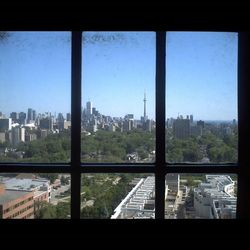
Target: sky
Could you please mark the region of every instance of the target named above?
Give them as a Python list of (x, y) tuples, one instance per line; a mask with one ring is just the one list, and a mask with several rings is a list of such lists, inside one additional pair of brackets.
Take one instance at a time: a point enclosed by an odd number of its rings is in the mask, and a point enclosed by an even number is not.
[[(166, 69), (166, 106), (167, 116), (176, 118), (179, 114), (184, 116), (193, 114), (194, 119), (213, 120), (231, 120), (237, 117), (237, 33), (209, 32), (167, 32)], [(82, 106), (85, 107), (87, 101), (91, 101), (93, 105), (101, 114), (119, 117), (123, 117), (127, 114), (134, 114), (136, 120), (143, 116), (143, 103), (144, 93), (146, 93), (147, 105), (147, 114), (150, 119), (155, 119), (155, 32), (83, 32), (82, 68)], [(7, 115), (11, 112), (27, 112), (27, 108), (32, 108), (41, 113), (48, 112), (65, 114), (70, 111), (71, 51), (70, 32), (10, 32), (7, 39), (0, 41), (0, 111)]]
[(213, 32), (167, 32), (166, 71), (166, 101), (166, 111), (168, 117), (177, 117), (178, 113), (184, 116), (192, 114), (196, 120), (200, 119), (207, 120), (228, 120), (237, 119), (237, 64), (238, 38), (237, 33)]

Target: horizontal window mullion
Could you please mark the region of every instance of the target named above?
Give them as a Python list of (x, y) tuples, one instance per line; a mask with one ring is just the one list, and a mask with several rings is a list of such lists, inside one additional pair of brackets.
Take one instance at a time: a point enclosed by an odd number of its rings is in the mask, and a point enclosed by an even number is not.
[(127, 166), (121, 165), (86, 165), (80, 169), (81, 173), (123, 173), (155, 173), (155, 166), (153, 165), (142, 165), (138, 166), (131, 165)]

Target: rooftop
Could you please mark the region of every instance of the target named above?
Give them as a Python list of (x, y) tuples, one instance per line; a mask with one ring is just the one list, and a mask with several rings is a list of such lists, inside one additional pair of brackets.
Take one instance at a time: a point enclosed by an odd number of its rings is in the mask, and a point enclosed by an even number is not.
[(6, 189), (10, 190), (16, 190), (31, 191), (35, 189), (39, 188), (46, 185), (47, 182), (48, 184), (48, 180), (44, 179), (25, 179), (11, 178), (5, 180), (4, 183), (6, 187)]
[(31, 193), (27, 191), (18, 191), (10, 190), (6, 190), (4, 194), (0, 196), (0, 204), (2, 205), (8, 202), (12, 201), (21, 197), (25, 195)]

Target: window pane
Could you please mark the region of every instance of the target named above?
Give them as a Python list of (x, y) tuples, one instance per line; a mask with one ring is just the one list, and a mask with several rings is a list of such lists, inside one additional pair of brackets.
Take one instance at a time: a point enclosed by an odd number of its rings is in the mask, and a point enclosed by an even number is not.
[(82, 81), (83, 85), (82, 98), (82, 161), (87, 162), (131, 162), (135, 163), (142, 162), (152, 162), (155, 158), (155, 32), (83, 32), (83, 50)]
[(123, 174), (82, 174), (81, 201), (81, 218), (116, 219), (153, 219), (155, 215), (155, 181), (153, 175), (145, 174)]
[(183, 174), (167, 174), (166, 177), (165, 202), (165, 218), (168, 219), (236, 219), (237, 190), (237, 175), (235, 174)]
[(70, 175), (66, 174), (31, 174), (23, 173), (19, 174), (7, 173), (0, 173), (0, 218), (3, 219), (70, 219), (70, 204), (71, 200), (70, 183)]
[(71, 36), (69, 32), (0, 32), (0, 73), (0, 161), (9, 162), (66, 162), (70, 161), (70, 129), (71, 125), (70, 112), (70, 92), (71, 86), (70, 81), (71, 76), (70, 72), (71, 62)]
[(167, 46), (166, 87), (166, 110), (167, 114), (166, 129), (166, 161), (172, 162), (223, 163), (231, 162), (234, 163), (238, 161), (238, 124), (237, 101), (237, 67), (238, 33), (212, 32), (168, 32), (166, 46)]

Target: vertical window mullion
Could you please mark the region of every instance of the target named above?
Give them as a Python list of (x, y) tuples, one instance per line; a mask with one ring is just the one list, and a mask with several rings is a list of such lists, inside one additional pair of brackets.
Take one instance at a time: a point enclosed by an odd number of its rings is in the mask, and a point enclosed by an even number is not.
[(249, 94), (250, 90), (249, 82), (250, 74), (250, 49), (249, 45), (250, 41), (250, 32), (239, 32), (238, 48), (238, 113), (239, 127), (238, 125), (239, 141), (238, 147), (239, 149), (239, 154), (238, 158), (239, 166), (238, 182), (237, 203), (237, 218), (243, 219), (250, 218), (250, 214), (249, 212), (250, 208), (249, 195), (250, 188), (249, 183), (250, 173), (249, 166), (250, 162), (249, 157), (249, 152), (247, 149), (247, 145), (249, 144), (250, 136), (249, 124), (250, 102)]
[(158, 219), (163, 219), (164, 217), (165, 183), (164, 169), (165, 167), (165, 75), (166, 67), (165, 69), (166, 61), (166, 32), (156, 32), (156, 160), (155, 179), (156, 183), (155, 184), (155, 218)]
[(81, 79), (82, 47), (82, 32), (78, 31), (72, 31), (72, 42), (71, 75), (71, 117), (72, 121), (71, 128), (71, 218), (76, 219), (80, 219), (80, 198), (81, 176), (80, 171), (81, 163), (80, 154), (81, 146)]

